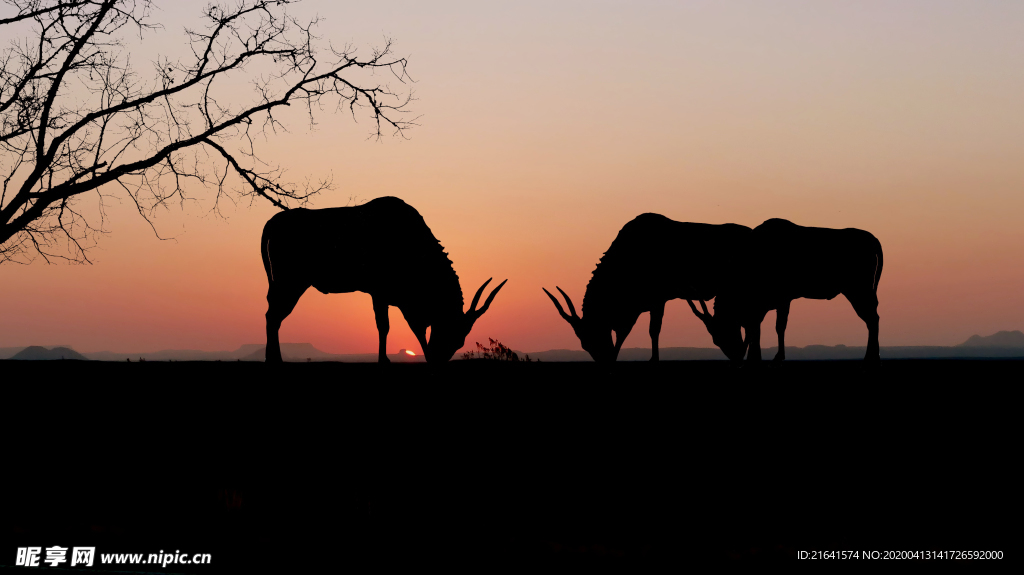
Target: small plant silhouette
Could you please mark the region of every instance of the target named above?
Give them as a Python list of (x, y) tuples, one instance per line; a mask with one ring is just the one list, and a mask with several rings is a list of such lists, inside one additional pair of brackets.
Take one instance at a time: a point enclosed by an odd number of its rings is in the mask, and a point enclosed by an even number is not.
[(494, 361), (527, 362), (532, 361), (528, 355), (521, 358), (512, 350), (500, 342), (488, 337), (489, 345), (484, 345), (476, 341), (477, 350), (467, 352), (462, 355), (462, 359), (467, 360), (478, 359)]

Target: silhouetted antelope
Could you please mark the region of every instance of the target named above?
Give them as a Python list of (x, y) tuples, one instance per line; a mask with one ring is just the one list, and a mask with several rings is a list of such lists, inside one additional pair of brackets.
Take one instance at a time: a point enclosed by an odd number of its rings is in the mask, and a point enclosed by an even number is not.
[(477, 304), (490, 279), (481, 286), (472, 301), (469, 311), (463, 312), (463, 296), (458, 277), (442, 247), (417, 211), (398, 198), (384, 196), (359, 206), (322, 209), (293, 209), (276, 214), (265, 224), (261, 244), (263, 262), (269, 281), (266, 362), (282, 362), (278, 333), (281, 323), (291, 312), (302, 294), (311, 286), (325, 294), (361, 291), (371, 296), (379, 335), (379, 362), (387, 363), (386, 340), (389, 329), (388, 306), (399, 307), (421, 346), (427, 362), (447, 361), (462, 347), (474, 323), (488, 308), (505, 281), (492, 291), (478, 311)]
[[(635, 218), (624, 226), (600, 261), (587, 287), (582, 306), (583, 317), (578, 316), (570, 298), (558, 287), (571, 313), (566, 313), (556, 298), (544, 289), (562, 317), (572, 326), (583, 347), (597, 361), (615, 361), (624, 341), (641, 313), (650, 311), (650, 334), (652, 341), (652, 362), (659, 359), (658, 341), (666, 302), (676, 298), (686, 299), (694, 313), (704, 322), (714, 341), (732, 360), (742, 359), (745, 348), (737, 318), (734, 326), (725, 317), (714, 322), (704, 302), (740, 285), (740, 267), (736, 260), (749, 250), (750, 228), (734, 224), (717, 225), (677, 222), (658, 214), (646, 213)], [(700, 300), (704, 313), (697, 312), (693, 299)], [(610, 332), (616, 333), (614, 343)]]
[(760, 325), (769, 310), (777, 310), (778, 351), (774, 359), (780, 361), (785, 359), (784, 338), (791, 302), (799, 298), (831, 300), (841, 293), (849, 300), (857, 314), (867, 325), (869, 336), (865, 359), (875, 361), (879, 359), (877, 289), (883, 265), (882, 249), (878, 240), (868, 232), (854, 228), (832, 229), (799, 226), (783, 219), (771, 219), (754, 228), (750, 236), (750, 249), (755, 255), (748, 260), (748, 271), (742, 292), (732, 291), (720, 300), (725, 312), (716, 310), (715, 317), (708, 316), (707, 322), (720, 330), (735, 329), (737, 316), (746, 331), (746, 343), (749, 347), (748, 360), (760, 361)]

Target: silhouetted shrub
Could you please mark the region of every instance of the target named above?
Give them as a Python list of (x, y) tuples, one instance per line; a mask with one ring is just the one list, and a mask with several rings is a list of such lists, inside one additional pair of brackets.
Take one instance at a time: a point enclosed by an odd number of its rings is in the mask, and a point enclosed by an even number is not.
[(523, 359), (508, 347), (496, 340), (488, 338), (490, 344), (485, 346), (476, 341), (477, 350), (467, 352), (462, 355), (462, 359), (466, 360), (477, 359), (496, 361), (506, 361), (517, 362), (521, 361), (528, 362), (532, 361), (527, 354)]

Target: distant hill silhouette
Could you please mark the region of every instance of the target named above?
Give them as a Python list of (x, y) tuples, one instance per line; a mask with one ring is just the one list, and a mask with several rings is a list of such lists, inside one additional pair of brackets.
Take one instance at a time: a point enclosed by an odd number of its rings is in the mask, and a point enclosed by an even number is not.
[[(282, 355), (285, 361), (304, 361), (308, 359), (320, 361), (327, 360), (332, 360), (339, 361), (338, 354), (332, 354), (319, 350), (309, 343), (280, 343)], [(240, 358), (242, 361), (265, 361), (265, 345), (253, 344), (245, 344), (241, 349), (251, 349), (251, 352)], [(376, 354), (371, 354), (374, 361), (378, 358)]]
[[(690, 360), (727, 360), (726, 356), (717, 348), (667, 347), (661, 347), (659, 351), (661, 360), (667, 361)], [(537, 352), (517, 352), (521, 357), (528, 354), (531, 359), (546, 362), (569, 362), (592, 361), (592, 357), (588, 352), (580, 350), (557, 349)], [(626, 348), (621, 350), (618, 356), (618, 361), (648, 361), (652, 353), (652, 348)]]
[(68, 347), (56, 347), (49, 349), (39, 346), (29, 346), (15, 354), (9, 359), (18, 360), (58, 360), (62, 359), (75, 360), (85, 360), (89, 359)]
[[(999, 358), (1024, 357), (1024, 347), (990, 346), (885, 346), (880, 348), (880, 358), (885, 359), (967, 358)], [(845, 360), (862, 359), (866, 352), (866, 346), (852, 346), (838, 345), (834, 346), (811, 345), (804, 347), (786, 346), (787, 358), (797, 360)], [(727, 360), (726, 356), (717, 348), (702, 348), (675, 347), (660, 349), (660, 357), (661, 361)], [(549, 362), (565, 362), (592, 361), (591, 356), (586, 351), (561, 349), (538, 352), (528, 352), (531, 358)], [(651, 348), (629, 348), (621, 350), (618, 361), (646, 361), (650, 359), (652, 352)], [(763, 348), (765, 354), (775, 354), (777, 347)]]
[[(281, 344), (281, 354), (285, 361), (304, 361), (308, 359), (314, 361), (378, 361), (377, 353), (341, 354), (329, 353), (317, 349), (311, 344)], [(266, 346), (259, 344), (247, 344), (240, 348), (250, 352), (239, 358), (243, 361), (264, 361), (266, 357)], [(351, 359), (354, 355), (358, 359)]]
[(27, 346), (19, 346), (15, 347), (0, 347), (0, 360), (6, 359), (10, 359), (19, 352), (23, 350)]
[[(287, 362), (317, 361), (362, 362), (377, 362), (379, 358), (378, 353), (354, 354), (333, 354), (321, 351), (308, 343), (280, 343), (283, 360)], [(265, 361), (265, 345), (259, 344), (245, 344), (240, 350), (244, 349), (250, 352), (238, 359), (242, 361)], [(394, 361), (425, 361), (422, 355), (410, 356), (395, 354), (387, 354), (388, 358)]]
[(183, 350), (168, 349), (152, 352), (113, 352), (109, 351), (89, 352), (83, 354), (90, 359), (102, 361), (124, 361), (128, 359), (135, 361), (141, 358), (150, 361), (198, 361), (237, 360), (237, 355), (232, 351), (208, 351), (187, 349)]
[[(89, 359), (103, 361), (125, 361), (127, 357), (134, 361), (141, 359), (153, 361), (264, 361), (265, 344), (243, 344), (237, 349), (229, 351), (176, 350), (172, 349), (141, 353), (136, 352), (132, 353), (103, 351), (83, 354)], [(332, 354), (318, 349), (309, 343), (282, 343), (281, 347), (284, 360), (293, 362), (316, 361), (361, 362), (375, 362), (379, 359), (377, 353), (353, 354)], [(387, 354), (393, 361), (414, 362), (423, 361), (422, 355), (411, 356), (395, 354)]]
[[(140, 358), (150, 361), (244, 361), (257, 360), (252, 355), (257, 351), (262, 354), (265, 346), (261, 344), (246, 344), (233, 351), (208, 351), (187, 349), (183, 350), (168, 349), (152, 352), (132, 353), (103, 351), (84, 354), (91, 359), (105, 361), (124, 361), (127, 357), (134, 361)], [(318, 360), (335, 359), (335, 354), (330, 354), (317, 349), (308, 343), (288, 343), (282, 345), (290, 357), (299, 358), (303, 361), (307, 358)], [(261, 355), (257, 361), (264, 361)]]
[(1012, 331), (1001, 331), (989, 336), (974, 335), (957, 347), (1004, 347), (1008, 348), (1019, 347), (1024, 348), (1024, 332), (1017, 330)]
[[(264, 361), (264, 344), (245, 344), (234, 350), (227, 351), (177, 350), (172, 349), (146, 353), (130, 353), (105, 351), (80, 354), (66, 345), (48, 349), (41, 346), (0, 348), (0, 359), (44, 360), (49, 359), (83, 359), (105, 361), (136, 361), (141, 358), (151, 361)], [(887, 346), (880, 349), (882, 359), (965, 358), (995, 358), (1024, 357), (1024, 331), (999, 331), (989, 336), (974, 335), (958, 346)], [(281, 343), (285, 361), (302, 362), (308, 360), (360, 363), (378, 361), (377, 353), (349, 354), (332, 354), (318, 349), (310, 343)], [(801, 360), (829, 360), (862, 358), (867, 350), (863, 347), (809, 345), (805, 347), (787, 346), (787, 358)], [(661, 359), (671, 361), (726, 360), (725, 355), (717, 348), (672, 347), (661, 349)], [(548, 362), (567, 362), (592, 361), (590, 354), (582, 350), (555, 349), (537, 352), (516, 351), (521, 356), (529, 354), (532, 359)], [(653, 351), (649, 348), (627, 348), (620, 351), (619, 359), (623, 361), (648, 361)], [(392, 361), (415, 362), (425, 361), (422, 355), (405, 356), (397, 354), (387, 354)], [(777, 348), (765, 348), (764, 353), (774, 353)]]

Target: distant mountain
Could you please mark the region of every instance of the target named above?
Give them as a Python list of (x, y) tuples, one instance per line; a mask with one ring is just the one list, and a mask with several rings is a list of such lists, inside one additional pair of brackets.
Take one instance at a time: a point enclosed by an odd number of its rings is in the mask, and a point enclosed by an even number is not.
[[(885, 359), (970, 358), (1024, 358), (1024, 347), (997, 346), (882, 346), (880, 350), (880, 358)], [(786, 360), (847, 360), (862, 359), (866, 351), (865, 346), (837, 346), (809, 345), (804, 347), (786, 346)], [(718, 348), (677, 348), (660, 348), (660, 357), (662, 361), (695, 360), (727, 360), (726, 356)], [(593, 361), (588, 352), (561, 349), (527, 353), (531, 359), (552, 362)], [(619, 361), (648, 361), (652, 353), (651, 348), (627, 348), (620, 351)], [(762, 357), (766, 360), (771, 360), (777, 352), (777, 347), (762, 348)], [(517, 351), (520, 356), (528, 355)]]
[(230, 352), (218, 351), (213, 352), (197, 350), (162, 350), (157, 352), (137, 353), (113, 352), (108, 351), (88, 352), (83, 354), (90, 359), (101, 361), (124, 361), (128, 359), (135, 361), (142, 359), (153, 361), (167, 361), (171, 360), (184, 361), (199, 361), (232, 360), (236, 358), (229, 357)]
[(581, 350), (556, 349), (538, 352), (524, 352), (516, 351), (517, 355), (522, 358), (528, 355), (532, 361), (556, 362), (566, 362), (593, 361), (588, 352)]
[(49, 349), (39, 346), (30, 346), (20, 351), (11, 357), (12, 360), (59, 360), (63, 359), (74, 360), (85, 360), (89, 359), (68, 347), (56, 347)]
[[(26, 349), (27, 346), (17, 346), (15, 347), (0, 347), (0, 360), (11, 359), (18, 353)], [(46, 346), (40, 346), (48, 349), (59, 348), (72, 348), (72, 345), (50, 345)]]
[[(372, 363), (378, 361), (378, 353), (354, 354), (332, 354), (319, 350), (310, 344), (286, 344), (281, 344), (283, 361), (290, 362), (319, 361), (332, 361), (352, 363)], [(265, 361), (265, 345), (249, 344), (242, 347), (246, 349), (254, 349), (251, 353), (240, 358), (243, 361)], [(392, 362), (424, 362), (425, 360), (422, 355), (416, 355), (400, 354), (386, 354)]]
[[(319, 350), (309, 343), (282, 343), (281, 348), (282, 356), (285, 361), (306, 361), (307, 359), (311, 361), (343, 361), (338, 354), (332, 354)], [(255, 344), (247, 344), (238, 349), (239, 352), (249, 352), (239, 358), (243, 361), (265, 361), (265, 345)]]
[[(980, 347), (973, 348), (938, 346), (881, 346), (879, 356), (883, 359), (900, 359), (1009, 358), (1024, 358), (1024, 348)], [(801, 348), (786, 346), (787, 360), (817, 360), (862, 359), (866, 352), (865, 346), (828, 346), (812, 345)], [(770, 361), (774, 356), (778, 347), (762, 348), (762, 356)]]
[[(131, 353), (102, 351), (81, 354), (66, 346), (47, 348), (41, 346), (0, 348), (0, 359), (24, 359), (28, 360), (65, 359), (119, 361), (143, 359), (153, 361), (265, 361), (265, 344), (245, 344), (233, 351), (166, 350), (144, 353)], [(958, 346), (885, 346), (880, 349), (882, 359), (967, 358), (1024, 358), (1024, 333), (1018, 330), (1000, 332), (984, 337), (976, 335)], [(377, 353), (349, 354), (332, 354), (318, 349), (309, 343), (282, 343), (282, 354), (285, 361), (295, 362), (316, 361), (359, 362), (377, 362)], [(810, 345), (803, 347), (787, 347), (787, 360), (820, 360), (861, 359), (865, 353), (864, 347)], [(716, 348), (669, 347), (660, 349), (660, 358), (667, 361), (692, 360), (726, 360), (725, 355)], [(537, 352), (517, 352), (521, 358), (528, 354), (532, 360), (550, 362), (569, 362), (592, 361), (590, 355), (582, 350), (555, 349)], [(651, 348), (627, 348), (620, 351), (619, 361), (648, 361), (651, 356)], [(423, 355), (387, 354), (393, 362), (424, 362)], [(777, 347), (762, 348), (762, 355), (767, 361), (774, 357)], [(462, 359), (459, 354), (452, 359)]]
[[(668, 361), (681, 360), (726, 360), (726, 356), (718, 348), (662, 347), (659, 351), (660, 359)], [(515, 352), (521, 357), (529, 356), (531, 360), (538, 360), (546, 362), (569, 362), (592, 361), (590, 354), (582, 350), (557, 349), (538, 352)], [(619, 361), (646, 361), (650, 359), (652, 352), (651, 348), (626, 348), (621, 350), (618, 357)]]
[(967, 341), (956, 347), (981, 347), (1024, 348), (1024, 332), (1017, 330), (1012, 331), (1001, 331), (989, 336), (972, 335)]
[(9, 359), (11, 358), (19, 352), (25, 349), (25, 346), (19, 346), (17, 347), (4, 347), (0, 348), (0, 360)]
[[(103, 361), (119, 361), (144, 359), (150, 361), (234, 361), (255, 359), (247, 357), (257, 351), (261, 354), (260, 361), (265, 346), (258, 344), (246, 344), (233, 351), (215, 351), (168, 349), (153, 352), (135, 353), (114, 352), (104, 351), (84, 354), (91, 359)], [(316, 349), (310, 344), (294, 344), (286, 343), (281, 345), (283, 350), (294, 351), (296, 356), (305, 353), (303, 360), (307, 357), (314, 357), (321, 359), (331, 355)]]
[[(162, 350), (154, 352), (138, 353), (110, 352), (111, 351), (93, 352), (84, 355), (89, 359), (103, 361), (124, 361), (128, 359), (135, 361), (142, 359), (151, 361), (265, 361), (265, 344), (245, 344), (232, 351), (172, 350)], [(281, 343), (283, 360), (291, 362), (321, 361), (356, 362), (377, 362), (377, 353), (359, 354), (332, 354), (318, 349), (309, 343)], [(425, 361), (421, 355), (412, 356), (396, 354), (387, 354), (392, 361), (414, 362)]]

